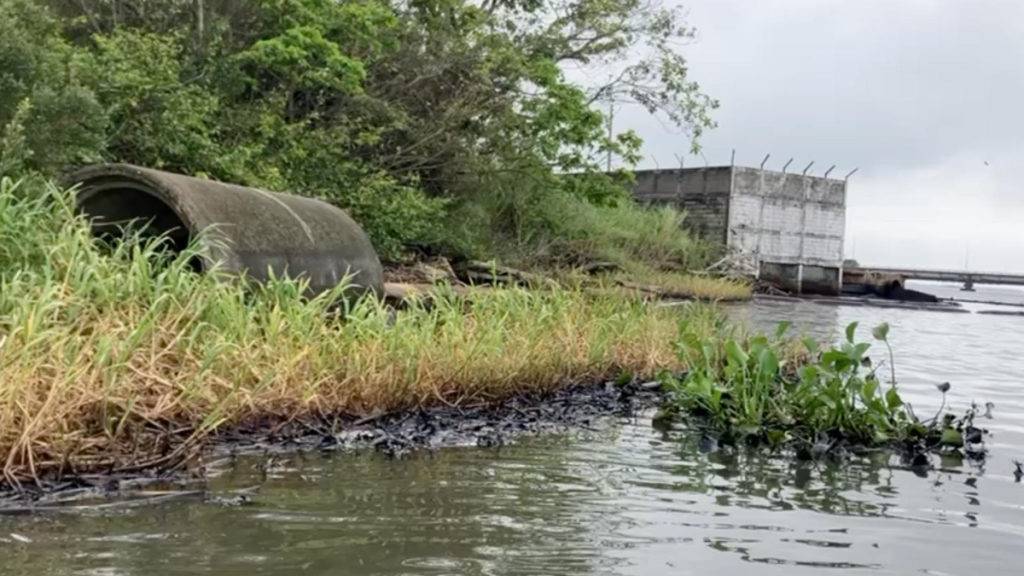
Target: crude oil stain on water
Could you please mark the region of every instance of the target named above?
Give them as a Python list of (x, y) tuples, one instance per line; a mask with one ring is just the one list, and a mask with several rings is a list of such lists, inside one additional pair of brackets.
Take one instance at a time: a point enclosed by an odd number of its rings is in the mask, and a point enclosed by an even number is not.
[[(500, 448), (452, 448), (395, 460), (372, 454), (336, 455), (304, 454), (274, 460), (246, 459), (209, 483), (213, 491), (263, 484), (249, 505), (233, 506), (183, 500), (145, 508), (0, 518), (0, 573), (48, 575), (293, 574), (511, 574), (749, 574), (1019, 574), (1024, 568), (1024, 484), (1015, 482), (1013, 460), (1024, 460), (1024, 317), (825, 305), (805, 302), (754, 302), (729, 309), (730, 315), (763, 329), (788, 319), (797, 331), (831, 339), (849, 322), (859, 321), (864, 333), (877, 322), (890, 322), (900, 388), (919, 415), (937, 411), (941, 399), (933, 385), (947, 380), (953, 384), (947, 400), (956, 412), (973, 402), (993, 402), (992, 418), (979, 421), (993, 433), (987, 440), (989, 458), (981, 465), (949, 458), (921, 476), (883, 455), (840, 463), (808, 462), (743, 451), (708, 451), (692, 433), (654, 431), (648, 412), (568, 435), (538, 437)], [(988, 304), (964, 304), (971, 312), (999, 308)], [(1024, 293), (1005, 291), (994, 296), (1012, 301)], [(970, 297), (986, 299), (984, 287)]]

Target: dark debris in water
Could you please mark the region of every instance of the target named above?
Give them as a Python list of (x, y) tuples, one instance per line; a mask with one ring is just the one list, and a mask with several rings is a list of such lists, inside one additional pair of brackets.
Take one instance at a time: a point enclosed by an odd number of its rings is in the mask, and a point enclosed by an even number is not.
[(65, 486), (52, 486), (50, 492), (8, 494), (0, 499), (0, 515), (23, 515), (41, 513), (88, 513), (154, 506), (172, 501), (185, 500), (196, 500), (226, 506), (238, 506), (250, 503), (258, 487), (220, 492), (210, 492), (200, 479), (189, 479), (145, 478), (105, 479), (100, 483), (92, 483), (93, 479), (83, 477), (77, 480), (79, 485), (71, 489)]
[(25, 514), (49, 512), (86, 512), (154, 505), (177, 499), (195, 499), (222, 506), (242, 506), (250, 503), (258, 487), (226, 492), (211, 492), (206, 485), (207, 472), (229, 466), (236, 454), (267, 454), (264, 467), (270, 470), (275, 460), (275, 454), (310, 450), (333, 451), (372, 450), (394, 457), (402, 457), (415, 450), (460, 446), (494, 447), (503, 445), (525, 436), (593, 429), (609, 416), (628, 416), (661, 403), (664, 399), (659, 382), (634, 382), (620, 384), (615, 382), (570, 386), (545, 394), (523, 394), (495, 404), (474, 406), (444, 406), (368, 416), (333, 415), (311, 420), (292, 420), (283, 425), (277, 422), (255, 423), (222, 431), (208, 438), (208, 447), (190, 465), (165, 473), (146, 471), (131, 473), (82, 475), (57, 481), (42, 481), (28, 490), (0, 492), (0, 514)]
[(363, 417), (342, 416), (332, 420), (323, 419), (319, 423), (295, 422), (269, 433), (263, 428), (237, 429), (218, 435), (214, 440), (216, 452), (228, 454), (319, 449), (327, 451), (371, 449), (394, 457), (401, 457), (414, 450), (459, 446), (491, 447), (504, 445), (520, 437), (591, 428), (606, 416), (628, 416), (640, 409), (655, 406), (663, 400), (659, 384), (631, 382), (621, 385), (609, 382), (604, 384), (570, 386), (548, 394), (524, 394), (493, 405), (466, 406), (444, 406)]

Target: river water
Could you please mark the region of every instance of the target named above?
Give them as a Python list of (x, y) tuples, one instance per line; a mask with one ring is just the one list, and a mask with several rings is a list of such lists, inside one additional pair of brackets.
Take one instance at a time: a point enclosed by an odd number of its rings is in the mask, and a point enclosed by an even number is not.
[[(871, 325), (889, 321), (901, 388), (919, 415), (939, 408), (935, 383), (951, 381), (950, 405), (961, 411), (973, 401), (994, 403), (992, 418), (979, 421), (992, 432), (984, 466), (948, 459), (921, 476), (884, 458), (833, 463), (809, 463), (745, 452), (704, 452), (691, 434), (655, 432), (646, 414), (566, 435), (541, 437), (494, 449), (458, 448), (418, 453), (400, 461), (373, 454), (287, 456), (273, 461), (245, 460), (210, 482), (213, 492), (262, 485), (249, 505), (235, 506), (186, 499), (148, 507), (0, 518), (0, 574), (68, 575), (271, 574), (518, 574), (749, 574), (1024, 574), (1024, 484), (1015, 482), (1013, 459), (1024, 459), (1024, 317), (978, 314), (998, 307), (988, 304), (965, 304), (966, 313), (823, 305), (804, 301), (760, 301), (733, 308), (729, 313), (754, 325), (767, 327), (782, 319), (794, 321), (796, 329), (823, 338), (835, 337), (848, 322), (859, 321), (865, 338)], [(954, 287), (917, 286), (950, 296), (1024, 302), (1024, 291), (980, 289), (974, 294), (959, 293)]]

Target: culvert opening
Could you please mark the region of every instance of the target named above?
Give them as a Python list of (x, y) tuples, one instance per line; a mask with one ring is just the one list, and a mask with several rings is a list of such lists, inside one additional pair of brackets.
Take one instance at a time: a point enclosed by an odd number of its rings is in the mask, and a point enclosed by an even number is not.
[[(172, 257), (180, 255), (188, 246), (191, 240), (189, 228), (172, 208), (162, 200), (144, 189), (127, 186), (114, 186), (95, 190), (79, 200), (78, 209), (90, 220), (92, 235), (110, 246), (122, 241), (129, 235), (139, 234), (144, 240), (162, 239), (161, 247)], [(195, 270), (202, 270), (202, 265), (197, 257), (190, 263)]]
[[(92, 222), (94, 235), (115, 241), (124, 237), (126, 225), (133, 235), (163, 236), (167, 248), (179, 253), (190, 245), (201, 244), (192, 266), (200, 272), (208, 271), (212, 262), (226, 275), (249, 275), (256, 281), (265, 281), (271, 273), (277, 277), (306, 275), (309, 279), (309, 294), (317, 294), (334, 289), (346, 273), (359, 273), (359, 289), (351, 293), (383, 292), (382, 267), (369, 239), (361, 227), (342, 210), (322, 201), (123, 164), (102, 164), (81, 168), (65, 177), (68, 186), (79, 186), (78, 210)], [(198, 237), (213, 228), (211, 237)]]

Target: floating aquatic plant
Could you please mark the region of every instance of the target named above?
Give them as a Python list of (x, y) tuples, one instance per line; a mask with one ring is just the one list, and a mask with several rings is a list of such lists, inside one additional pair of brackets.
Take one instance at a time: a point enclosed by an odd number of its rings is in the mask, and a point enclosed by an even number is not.
[(884, 446), (900, 447), (911, 456), (930, 451), (961, 450), (972, 456), (981, 456), (982, 431), (973, 425), (974, 409), (958, 420), (951, 414), (942, 414), (949, 383), (938, 385), (944, 399), (938, 415), (927, 421), (919, 420), (897, 390), (893, 351), (888, 341), (889, 325), (881, 324), (871, 331), (876, 340), (884, 342), (889, 352), (889, 386), (883, 386), (867, 353), (872, 344), (856, 341), (857, 322), (847, 325), (843, 342), (826, 348), (812, 338), (804, 338), (798, 347), (786, 334), (790, 325), (784, 323), (771, 335), (746, 336), (729, 327), (716, 338), (707, 338), (708, 328), (683, 325), (679, 341), (679, 355), (688, 369), (683, 377), (663, 376), (663, 383), (671, 394), (671, 405), (660, 416), (661, 420), (675, 412), (699, 416), (703, 427), (726, 442), (792, 446), (801, 456), (815, 456), (841, 449), (860, 449)]

